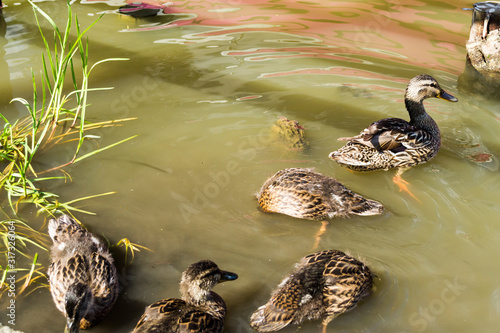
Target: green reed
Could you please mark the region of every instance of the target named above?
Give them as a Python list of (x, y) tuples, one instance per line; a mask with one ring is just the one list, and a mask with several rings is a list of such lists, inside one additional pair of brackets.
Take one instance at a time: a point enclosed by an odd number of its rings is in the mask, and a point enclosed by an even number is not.
[[(89, 57), (88, 40), (83, 39), (86, 33), (99, 19), (95, 21), (82, 31), (77, 16), (72, 13), (70, 5), (68, 3), (68, 17), (64, 31), (60, 29), (50, 16), (32, 2), (28, 0), (32, 7), (45, 49), (42, 55), (42, 65), (40, 87), (37, 86), (36, 74), (32, 72), (33, 97), (30, 103), (24, 98), (16, 98), (12, 100), (23, 104), (28, 111), (29, 117), (11, 122), (0, 113), (0, 118), (6, 122), (0, 134), (0, 165), (5, 165), (0, 178), (0, 188), (6, 191), (10, 206), (17, 215), (19, 203), (33, 203), (42, 211), (52, 214), (76, 209), (72, 204), (83, 199), (62, 203), (57, 194), (41, 190), (40, 183), (53, 180), (67, 180), (72, 178), (62, 168), (131, 139), (131, 137), (80, 156), (80, 149), (86, 140), (94, 140), (100, 137), (87, 133), (94, 129), (118, 125), (129, 118), (97, 123), (92, 123), (86, 120), (88, 91), (113, 89), (111, 88), (89, 88), (89, 77), (93, 69), (98, 65), (108, 61), (127, 60), (120, 58), (108, 58), (89, 65)], [(49, 170), (36, 170), (33, 162), (40, 151), (62, 143), (75, 143), (74, 154), (69, 161)], [(54, 29), (53, 43), (44, 34), (39, 16), (43, 17)], [(43, 177), (39, 176), (58, 169), (63, 174)], [(72, 90), (68, 92), (65, 86), (68, 75), (71, 79)]]
[[(42, 234), (32, 229), (29, 225), (18, 219), (5, 220), (0, 222), (0, 244), (2, 249), (5, 248), (1, 253), (5, 258), (0, 266), (0, 271), (3, 271), (0, 277), (0, 297), (10, 290), (6, 281), (8, 275), (14, 274), (16, 278), (16, 283), (23, 281), (22, 286), (15, 292), (16, 297), (20, 295), (30, 286), (36, 284), (35, 288), (30, 288), (30, 293), (41, 287), (46, 287), (45, 276), (42, 270), (43, 266), (38, 261), (38, 252), (33, 257), (28, 253), (28, 249), (34, 247), (46, 251), (46, 237)], [(28, 265), (28, 269), (20, 266)]]

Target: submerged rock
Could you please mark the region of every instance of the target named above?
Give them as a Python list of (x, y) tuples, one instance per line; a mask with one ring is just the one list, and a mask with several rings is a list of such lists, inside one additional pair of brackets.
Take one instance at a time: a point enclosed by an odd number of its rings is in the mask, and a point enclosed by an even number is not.
[(275, 124), (273, 124), (271, 130), (286, 147), (286, 149), (294, 151), (301, 151), (308, 147), (308, 143), (305, 137), (305, 132), (304, 127), (300, 125), (298, 121), (288, 119), (284, 117), (279, 117)]

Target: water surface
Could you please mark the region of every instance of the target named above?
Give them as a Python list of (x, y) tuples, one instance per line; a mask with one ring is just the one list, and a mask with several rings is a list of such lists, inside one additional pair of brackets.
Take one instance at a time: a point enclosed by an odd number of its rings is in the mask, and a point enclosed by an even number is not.
[[(101, 20), (89, 33), (91, 61), (111, 57), (127, 57), (129, 61), (103, 64), (91, 76), (92, 87), (113, 86), (115, 90), (90, 93), (89, 118), (94, 121), (138, 117), (120, 127), (98, 131), (100, 147), (139, 133), (138, 138), (66, 169), (74, 181), (46, 185), (66, 200), (115, 190), (117, 194), (85, 202), (82, 207), (94, 212), (96, 216), (77, 215), (89, 229), (115, 242), (125, 237), (154, 251), (137, 253), (133, 264), (121, 270), (123, 294), (108, 318), (90, 332), (130, 332), (147, 305), (162, 298), (177, 297), (180, 274), (187, 265), (209, 257), (222, 268), (239, 273), (239, 279), (215, 288), (229, 306), (225, 332), (252, 332), (247, 319), (300, 258), (311, 252), (320, 223), (259, 212), (254, 195), (268, 176), (286, 167), (311, 167), (336, 178), (356, 192), (384, 203), (386, 211), (380, 216), (332, 220), (317, 249), (339, 249), (364, 260), (378, 276), (374, 293), (353, 311), (337, 318), (329, 327), (329, 332), (494, 332), (500, 323), (500, 290), (498, 286), (499, 212), (498, 136), (500, 113), (497, 101), (489, 99), (456, 84), (464, 69), (471, 12), (461, 10), (470, 3), (446, 1), (318, 1), (314, 2), (274, 1), (176, 1), (159, 16), (137, 19), (117, 14), (121, 1), (84, 1), (72, 4), (83, 27), (104, 13)], [(434, 159), (403, 174), (420, 202), (399, 191), (392, 181), (395, 172), (352, 173), (328, 159), (328, 154), (342, 145), (336, 138), (355, 135), (372, 121), (386, 117), (408, 118), (402, 100), (408, 79), (423, 72), (432, 75), (449, 92), (459, 98), (459, 104), (430, 99), (425, 105), (440, 127), (443, 138), (442, 150)], [(14, 97), (31, 97), (30, 65), (39, 72), (42, 46), (29, 4), (4, 1), (10, 6), (3, 10), (7, 28), (0, 61), (2, 113), (11, 119), (24, 114), (21, 106), (7, 103)], [(60, 332), (66, 321), (53, 305), (48, 289), (40, 289), (19, 301), (16, 328), (29, 332)], [(290, 152), (270, 139), (269, 129), (279, 115), (298, 120), (306, 129), (310, 148), (302, 152)], [(66, 11), (63, 1), (43, 1), (36, 3), (63, 24)], [(39, 163), (52, 168), (71, 157), (71, 148), (42, 156)], [(317, 332), (319, 322), (307, 322), (282, 332)], [(22, 212), (39, 229), (47, 230), (28, 207)], [(42, 252), (41, 261), (47, 266), (49, 256)], [(96, 147), (96, 142), (88, 143), (85, 152)]]

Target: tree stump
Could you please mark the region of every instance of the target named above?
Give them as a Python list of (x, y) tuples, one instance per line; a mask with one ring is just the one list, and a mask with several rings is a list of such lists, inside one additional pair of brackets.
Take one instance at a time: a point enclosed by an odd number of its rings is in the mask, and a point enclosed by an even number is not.
[(476, 95), (480, 95), (486, 98), (491, 98), (500, 99), (500, 2), (493, 1), (487, 2), (479, 2), (474, 4), (472, 10), (472, 20), (469, 39), (466, 44), (467, 54), (467, 59), (465, 69), (458, 79), (458, 85), (459, 89)]
[(473, 5), (472, 21), (469, 39), (466, 45), (468, 56), (473, 67), (479, 71), (483, 75), (495, 77), (500, 79), (500, 2), (491, 1), (489, 2), (480, 2)]

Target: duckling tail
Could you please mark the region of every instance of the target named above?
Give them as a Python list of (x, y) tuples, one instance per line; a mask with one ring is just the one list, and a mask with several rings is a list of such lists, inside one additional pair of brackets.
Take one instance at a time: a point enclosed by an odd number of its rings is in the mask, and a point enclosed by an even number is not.
[(269, 303), (258, 308), (252, 315), (250, 319), (250, 324), (256, 331), (261, 332), (273, 332), (281, 329), (287, 326), (293, 319), (286, 313)]

